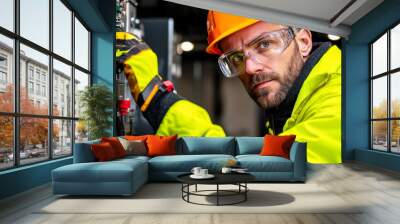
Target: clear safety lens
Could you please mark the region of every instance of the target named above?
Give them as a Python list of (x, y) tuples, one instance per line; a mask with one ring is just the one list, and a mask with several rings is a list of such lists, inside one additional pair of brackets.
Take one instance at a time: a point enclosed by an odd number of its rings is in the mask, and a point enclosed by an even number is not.
[(245, 51), (241, 50), (235, 50), (227, 52), (223, 54), (219, 57), (218, 62), (220, 68), (225, 77), (232, 77), (244, 74), (245, 70), (245, 64), (246, 59), (250, 59), (256, 63), (269, 63), (267, 62), (283, 52), (294, 38), (294, 33), (291, 27), (285, 29), (264, 33), (252, 41), (245, 47)]

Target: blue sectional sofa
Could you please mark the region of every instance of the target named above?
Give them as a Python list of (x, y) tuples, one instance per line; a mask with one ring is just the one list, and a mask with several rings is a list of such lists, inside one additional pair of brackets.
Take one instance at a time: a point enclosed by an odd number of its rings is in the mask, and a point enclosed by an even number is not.
[(306, 143), (295, 142), (292, 146), (290, 153), (290, 160), (281, 157), (271, 156), (262, 156), (258, 155), (263, 144), (263, 137), (225, 137), (221, 138), (197, 137), (184, 137), (178, 139), (176, 145), (177, 155), (152, 157), (140, 156), (128, 156), (121, 159), (105, 162), (96, 162), (90, 146), (100, 141), (93, 141), (75, 144), (74, 163), (56, 169), (52, 171), (53, 194), (84, 195), (132, 195), (146, 182), (175, 181), (178, 175), (189, 172), (194, 167), (199, 166), (208, 169), (212, 172), (217, 172), (231, 160), (236, 160), (240, 167), (247, 168), (249, 172), (255, 176), (257, 182), (267, 182), (283, 181), (292, 182), (304, 182), (306, 178)]

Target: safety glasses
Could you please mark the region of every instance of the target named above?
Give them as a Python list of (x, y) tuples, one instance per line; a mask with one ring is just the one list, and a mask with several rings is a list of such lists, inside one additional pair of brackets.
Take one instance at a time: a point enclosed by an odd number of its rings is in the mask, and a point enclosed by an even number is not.
[(253, 40), (244, 48), (246, 50), (234, 50), (227, 52), (223, 54), (219, 57), (218, 62), (220, 68), (225, 77), (233, 77), (238, 76), (244, 74), (245, 70), (246, 59), (250, 59), (254, 62), (260, 64), (269, 63), (267, 62), (279, 55), (288, 47), (290, 43), (294, 38), (295, 34), (292, 28), (288, 26), (288, 28), (278, 30), (261, 34), (261, 35)]

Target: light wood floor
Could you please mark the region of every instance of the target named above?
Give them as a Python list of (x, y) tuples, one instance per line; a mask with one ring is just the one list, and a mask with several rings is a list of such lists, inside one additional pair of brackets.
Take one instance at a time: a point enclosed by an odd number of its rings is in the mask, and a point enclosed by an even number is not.
[(131, 223), (146, 224), (198, 224), (215, 224), (226, 223), (230, 224), (275, 223), (302, 223), (306, 224), (321, 223), (359, 223), (400, 224), (400, 174), (358, 163), (347, 163), (339, 165), (311, 165), (308, 174), (308, 183), (317, 183), (350, 203), (362, 201), (368, 205), (360, 213), (350, 214), (306, 214), (38, 214), (33, 212), (37, 208), (54, 200), (50, 187), (46, 185), (4, 200), (0, 202), (0, 223), (26, 223), (30, 224), (71, 223), (81, 223), (127, 224)]

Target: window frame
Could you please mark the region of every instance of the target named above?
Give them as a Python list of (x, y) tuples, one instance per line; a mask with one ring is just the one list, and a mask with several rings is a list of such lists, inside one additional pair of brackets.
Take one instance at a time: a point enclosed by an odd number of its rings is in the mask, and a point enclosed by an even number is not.
[[(75, 108), (71, 107), (71, 115), (53, 115), (53, 78), (54, 74), (53, 63), (53, 58), (71, 67), (71, 79), (70, 83), (72, 96), (71, 105), (74, 105), (76, 96), (74, 85), (75, 79), (75, 68), (89, 76), (88, 86), (92, 86), (91, 51), (92, 48), (91, 43), (92, 32), (84, 21), (72, 8), (65, 0), (59, 0), (67, 9), (71, 11), (71, 16), (70, 20), (71, 24), (71, 58), (67, 59), (53, 51), (53, 20), (54, 22), (53, 13), (53, 0), (47, 0), (49, 3), (49, 45), (48, 49), (27, 39), (20, 35), (20, 0), (13, 0), (14, 19), (14, 30), (12, 31), (0, 26), (0, 35), (13, 39), (12, 72), (13, 72), (14, 86), (13, 112), (0, 112), (0, 116), (11, 116), (13, 120), (13, 153), (14, 157), (13, 166), (10, 167), (0, 168), (0, 172), (21, 167), (45, 162), (50, 160), (63, 158), (73, 156), (75, 139), (75, 126), (80, 117), (75, 117)], [(48, 111), (46, 115), (20, 113), (20, 92), (21, 91), (20, 68), (21, 63), (20, 48), (21, 44), (48, 56), (48, 72), (45, 87), (45, 94), (48, 98)], [(21, 164), (20, 151), (20, 118), (43, 118), (47, 119), (48, 125), (47, 147), (48, 155), (38, 162), (27, 163)], [(55, 147), (53, 145), (53, 123), (58, 120), (71, 121), (71, 153), (67, 155), (57, 156), (53, 155)], [(75, 63), (75, 18), (81, 23), (88, 32), (88, 70)], [(41, 77), (43, 70), (40, 68), (39, 80), (36, 79), (36, 74), (37, 68), (33, 67), (33, 79), (31, 79), (29, 72), (25, 73), (27, 85), (30, 80), (34, 83), (34, 92), (36, 92), (35, 85), (40, 82), (40, 87), (43, 86)], [(27, 62), (27, 72), (31, 67)], [(43, 97), (41, 93), (37, 96)]]
[[(391, 69), (391, 50), (392, 52), (391, 43), (391, 32), (393, 28), (400, 25), (400, 21), (397, 21), (380, 34), (368, 44), (369, 48), (369, 97), (369, 126), (370, 124), (369, 132), (370, 130), (369, 140), (370, 150), (384, 152), (398, 155), (400, 152), (392, 152), (392, 121), (399, 121), (400, 117), (392, 117), (392, 105), (391, 93), (392, 89), (391, 86), (391, 82), (392, 76), (399, 72), (400, 72), (400, 67)], [(374, 80), (382, 77), (386, 77), (387, 95), (387, 103), (386, 108), (387, 112), (385, 118), (373, 118), (373, 82)], [(377, 42), (385, 33), (387, 36), (387, 53), (386, 51), (387, 58), (386, 71), (382, 73), (376, 74), (374, 77), (373, 70), (373, 44)], [(381, 150), (374, 148), (373, 123), (373, 122), (377, 121), (386, 121), (386, 134), (387, 136), (386, 141), (386, 151)]]

